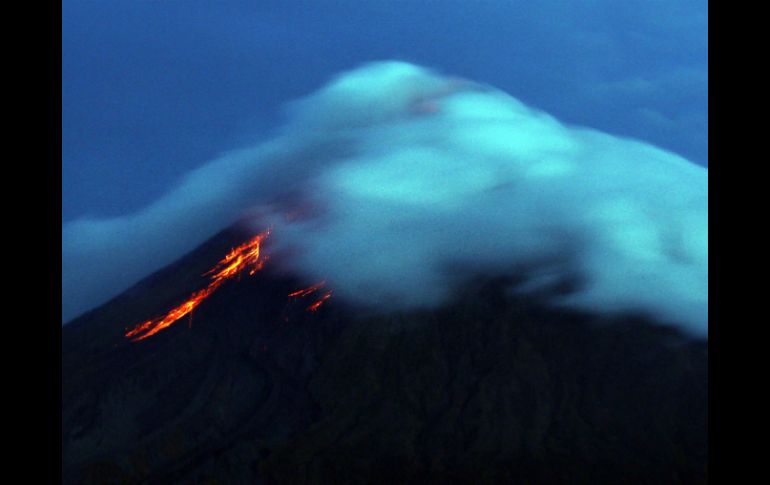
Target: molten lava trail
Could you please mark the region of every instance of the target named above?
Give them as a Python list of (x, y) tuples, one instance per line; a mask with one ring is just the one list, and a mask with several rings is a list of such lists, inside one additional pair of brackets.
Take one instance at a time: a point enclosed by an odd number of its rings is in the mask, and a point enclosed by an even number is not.
[(321, 282), (314, 285), (310, 287), (293, 292), (288, 295), (290, 297), (294, 297), (294, 298), (307, 296), (315, 292), (324, 286), (325, 286), (325, 281), (321, 281)]
[(327, 300), (332, 296), (332, 292), (331, 290), (324, 293), (324, 294), (321, 298), (306, 308), (306, 311), (309, 311), (314, 312)]
[[(287, 295), (292, 298), (303, 298), (316, 292), (320, 289), (324, 287), (326, 283), (324, 280), (314, 285), (304, 289), (298, 290)], [(327, 300), (332, 296), (332, 292), (333, 291), (329, 290), (322, 295), (320, 299), (310, 305), (306, 309), (306, 311), (314, 312)]]
[(261, 245), (270, 232), (268, 229), (239, 246), (233, 249), (209, 271), (203, 275), (211, 275), (210, 282), (206, 288), (195, 292), (185, 301), (162, 316), (137, 325), (126, 333), (125, 336), (135, 342), (149, 337), (170, 326), (183, 317), (189, 314), (208, 297), (213, 293), (226, 281), (241, 274), (244, 270), (248, 269), (249, 275), (253, 275), (263, 267), (267, 257), (261, 254)]

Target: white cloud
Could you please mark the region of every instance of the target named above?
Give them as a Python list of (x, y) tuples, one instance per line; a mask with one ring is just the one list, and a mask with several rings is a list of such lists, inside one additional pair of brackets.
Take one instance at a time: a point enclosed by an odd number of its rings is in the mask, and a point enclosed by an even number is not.
[[(338, 298), (383, 309), (437, 304), (447, 299), (464, 279), (480, 272), (527, 272), (536, 283), (580, 276), (586, 285), (567, 297), (554, 298), (553, 304), (569, 304), (598, 312), (643, 311), (698, 335), (707, 335), (708, 231), (707, 170), (675, 155), (643, 143), (565, 125), (495, 89), (453, 79), (403, 62), (374, 63), (340, 76), (318, 92), (292, 105), (288, 122), (276, 138), (252, 149), (226, 155), (190, 175), (183, 184), (146, 210), (120, 219), (78, 221), (65, 227), (63, 235), (63, 311), (66, 319), (104, 301), (141, 277), (170, 262), (257, 206), (272, 211), (274, 250), (291, 247), (297, 252), (289, 264), (310, 282), (326, 278)], [(297, 196), (321, 210), (317, 218), (289, 223), (277, 213), (275, 202)]]

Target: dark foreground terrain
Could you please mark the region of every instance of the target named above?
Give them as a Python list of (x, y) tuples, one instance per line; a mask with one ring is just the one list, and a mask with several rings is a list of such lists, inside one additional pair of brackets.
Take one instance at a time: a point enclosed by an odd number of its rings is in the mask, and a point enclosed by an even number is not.
[(208, 484), (485, 483), (706, 483), (707, 468), (707, 343), (681, 340), (674, 331), (631, 318), (598, 321), (596, 317), (543, 309), (532, 299), (507, 295), (498, 279), (479, 279), (445, 308), (381, 317), (354, 312), (332, 298), (314, 314), (303, 310), (313, 299), (289, 299), (286, 295), (304, 285), (267, 267), (255, 276), (228, 283), (196, 310), (192, 322), (185, 320), (148, 339), (133, 344), (122, 337), (126, 327), (162, 313), (201, 286), (201, 274), (245, 236), (232, 229), (103, 306), (63, 328), (62, 357), (62, 435), (64, 483), (204, 483)]

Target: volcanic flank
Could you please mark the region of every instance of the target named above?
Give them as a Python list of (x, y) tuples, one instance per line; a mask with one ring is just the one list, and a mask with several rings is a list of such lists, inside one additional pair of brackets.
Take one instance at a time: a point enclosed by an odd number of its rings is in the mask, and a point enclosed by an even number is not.
[(162, 314), (199, 289), (203, 274), (253, 234), (236, 226), (97, 309), (63, 327), (63, 458), (65, 483), (706, 483), (706, 345), (636, 316), (606, 317), (552, 308), (536, 298), (503, 291), (512, 282), (483, 276), (465, 285), (456, 299), (434, 309), (367, 316), (333, 297), (314, 312), (306, 310), (316, 291), (302, 295), (303, 281), (267, 263), (260, 272), (227, 282), (195, 309), (192, 322), (183, 321), (136, 343), (124, 337), (127, 326)]

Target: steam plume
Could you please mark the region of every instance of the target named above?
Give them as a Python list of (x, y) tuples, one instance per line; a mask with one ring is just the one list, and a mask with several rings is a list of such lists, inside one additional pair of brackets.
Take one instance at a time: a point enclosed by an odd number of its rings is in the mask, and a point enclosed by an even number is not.
[[(467, 278), (480, 273), (516, 273), (529, 279), (518, 291), (530, 291), (574, 279), (582, 282), (573, 293), (553, 298), (553, 304), (574, 306), (597, 312), (642, 311), (697, 336), (707, 336), (708, 278), (708, 171), (673, 154), (644, 143), (564, 124), (491, 87), (445, 76), (411, 64), (391, 61), (369, 64), (338, 77), (317, 92), (288, 106), (288, 119), (274, 138), (253, 148), (228, 153), (193, 172), (159, 201), (137, 213), (114, 219), (81, 219), (63, 227), (63, 317), (65, 321), (117, 294), (142, 277), (169, 263), (257, 207), (272, 221), (277, 248), (292, 247), (291, 268), (311, 282), (325, 279), (337, 298), (377, 308), (405, 308), (441, 304)], [(315, 208), (315, 217), (289, 221), (282, 214), (301, 205)]]

